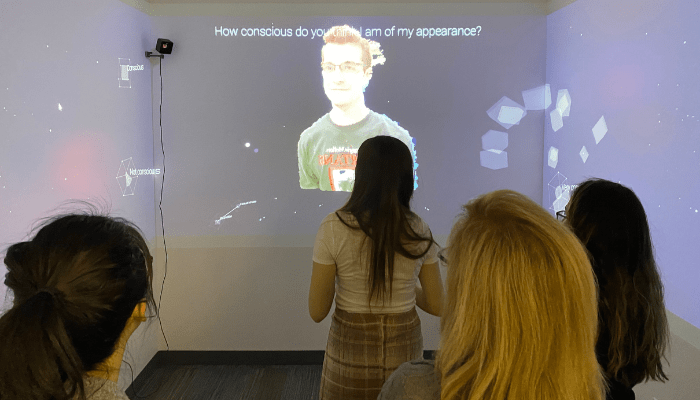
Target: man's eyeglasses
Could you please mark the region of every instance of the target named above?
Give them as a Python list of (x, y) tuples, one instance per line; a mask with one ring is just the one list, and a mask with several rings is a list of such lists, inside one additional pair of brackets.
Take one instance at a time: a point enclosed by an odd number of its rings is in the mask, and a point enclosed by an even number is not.
[(565, 221), (566, 217), (566, 212), (563, 210), (556, 212), (556, 214), (557, 220), (561, 221)]
[(364, 65), (365, 64), (352, 62), (348, 61), (343, 63), (339, 65), (329, 62), (325, 62), (321, 63), (321, 68), (324, 73), (331, 73), (335, 71), (337, 66), (340, 69), (341, 73), (354, 73), (361, 72)]

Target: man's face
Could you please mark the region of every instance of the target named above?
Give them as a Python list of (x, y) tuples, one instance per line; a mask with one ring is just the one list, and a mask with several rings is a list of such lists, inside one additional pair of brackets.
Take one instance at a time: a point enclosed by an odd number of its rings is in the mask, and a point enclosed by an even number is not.
[(331, 102), (334, 106), (343, 107), (354, 105), (363, 98), (363, 91), (368, 82), (371, 77), (371, 69), (366, 70), (362, 63), (362, 51), (360, 45), (348, 44), (335, 44), (331, 43), (324, 46), (322, 52), (322, 59), (323, 63), (329, 63), (339, 66), (345, 63), (355, 64), (357, 66), (355, 71), (350, 71), (342, 72), (340, 67), (336, 67), (330, 72), (322, 71), (324, 86), (324, 91)]

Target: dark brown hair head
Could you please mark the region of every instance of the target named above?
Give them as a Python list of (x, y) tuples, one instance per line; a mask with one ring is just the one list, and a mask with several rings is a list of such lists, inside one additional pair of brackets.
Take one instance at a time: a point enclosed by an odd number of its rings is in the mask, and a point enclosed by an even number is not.
[(608, 379), (615, 380), (630, 388), (639, 383), (650, 379), (664, 381), (668, 379), (663, 370), (661, 362), (668, 344), (669, 333), (663, 296), (663, 285), (656, 265), (648, 221), (642, 204), (632, 190), (620, 184), (600, 179), (591, 179), (584, 182), (574, 190), (567, 209), (566, 220), (586, 248), (599, 284), (599, 310), (600, 330), (597, 346), (597, 355)]
[[(384, 294), (388, 293), (391, 299), (394, 258), (396, 253), (411, 259), (417, 259), (425, 255), (433, 242), (432, 234), (428, 237), (421, 237), (413, 229), (409, 221), (414, 217), (409, 204), (414, 190), (413, 162), (410, 150), (401, 140), (388, 136), (377, 136), (364, 141), (359, 149), (353, 190), (347, 203), (339, 210), (352, 214), (358, 222), (356, 226), (349, 224), (337, 213), (339, 219), (349, 227), (362, 230), (370, 240), (370, 261), (368, 281), (370, 289), (368, 301), (375, 297), (384, 300)], [(409, 244), (422, 244), (421, 251), (415, 254), (409, 250)]]
[(135, 225), (124, 219), (86, 213), (57, 216), (49, 219), (31, 240), (14, 244), (8, 248), (4, 260), (8, 270), (4, 282), (14, 295), (14, 306), (0, 318), (0, 335), (2, 342), (0, 352), (0, 398), (45, 399), (85, 399), (83, 377), (113, 354), (118, 341), (137, 304), (145, 301), (155, 309), (152, 292), (152, 257), (141, 233)]

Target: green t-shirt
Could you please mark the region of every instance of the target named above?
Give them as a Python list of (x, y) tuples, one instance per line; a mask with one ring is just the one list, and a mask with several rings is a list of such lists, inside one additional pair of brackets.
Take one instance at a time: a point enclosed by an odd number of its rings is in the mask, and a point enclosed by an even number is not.
[(357, 152), (361, 144), (367, 139), (378, 136), (389, 136), (397, 138), (406, 144), (410, 150), (413, 158), (414, 180), (414, 189), (418, 187), (416, 171), (417, 167), (415, 146), (412, 138), (405, 129), (401, 128), (397, 123), (386, 116), (370, 110), (369, 114), (362, 120), (350, 126), (338, 126), (331, 121), (329, 114), (326, 114), (303, 132), (298, 143), (298, 163), (300, 182), (300, 187), (304, 189), (318, 189), (326, 191), (352, 191), (355, 176), (354, 172), (357, 160)]

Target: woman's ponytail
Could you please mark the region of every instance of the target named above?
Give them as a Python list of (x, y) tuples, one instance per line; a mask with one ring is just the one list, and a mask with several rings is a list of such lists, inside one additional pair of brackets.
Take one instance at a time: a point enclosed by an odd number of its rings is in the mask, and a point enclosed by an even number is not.
[[(45, 399), (48, 394), (55, 400), (74, 399), (77, 393), (84, 393), (82, 363), (69, 337), (60, 314), (61, 304), (64, 300), (62, 294), (51, 290), (41, 290), (0, 317), (0, 336), (2, 343), (0, 350), (0, 399), (27, 398)], [(64, 385), (67, 380), (78, 383), (71, 388)]]
[(13, 296), (13, 307), (0, 317), (0, 399), (86, 400), (85, 378), (88, 373), (99, 370), (114, 352), (118, 341), (137, 304), (145, 300), (154, 307), (152, 292), (152, 258), (141, 232), (127, 220), (101, 215), (70, 214), (50, 218), (31, 241), (16, 243), (8, 248), (4, 260), (7, 270), (4, 283)]

